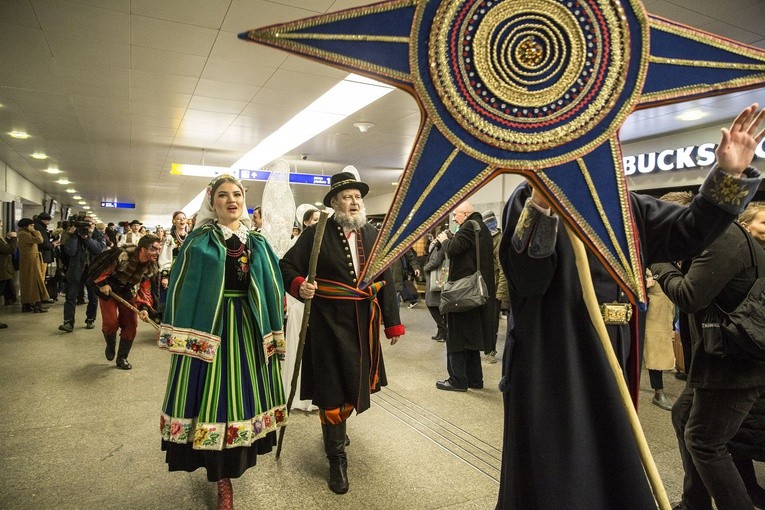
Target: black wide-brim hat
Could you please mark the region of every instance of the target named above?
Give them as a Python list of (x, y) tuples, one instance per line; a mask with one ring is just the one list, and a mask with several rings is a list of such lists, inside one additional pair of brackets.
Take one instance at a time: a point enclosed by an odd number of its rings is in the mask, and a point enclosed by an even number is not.
[(347, 189), (358, 189), (361, 193), (362, 197), (366, 196), (369, 190), (369, 185), (357, 180), (353, 174), (349, 172), (341, 172), (333, 175), (331, 178), (330, 190), (325, 196), (323, 202), (325, 206), (330, 207), (331, 199), (338, 193)]
[(135, 225), (142, 225), (142, 223), (138, 220), (134, 220), (129, 223), (130, 226)]

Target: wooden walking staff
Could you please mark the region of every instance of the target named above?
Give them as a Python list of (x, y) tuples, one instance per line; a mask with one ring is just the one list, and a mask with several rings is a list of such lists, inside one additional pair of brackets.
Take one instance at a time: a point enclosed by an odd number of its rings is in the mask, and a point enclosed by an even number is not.
[[(289, 411), (295, 396), (301, 363), (307, 329), (309, 322), (312, 300), (312, 298), (304, 300), (304, 309), (296, 354), (296, 357), (290, 387), (290, 392), (287, 403), (287, 410)], [(316, 269), (324, 232), (328, 216), (327, 211), (322, 211), (317, 224), (311, 252), (309, 260), (309, 266), (307, 282), (313, 284), (315, 279)], [(276, 459), (279, 459), (282, 447), (286, 426), (285, 424), (280, 430), (279, 434), (276, 455)]]
[[(115, 299), (119, 302), (128, 307), (132, 311), (140, 316), (140, 312), (137, 308), (127, 301), (113, 292), (108, 295)], [(141, 319), (145, 322), (149, 324), (153, 327), (158, 331), (160, 330), (160, 326), (155, 323), (147, 318), (148, 319)]]
[(588, 312), (599, 338), (618, 388), (621, 398), (639, 453), (656, 501), (661, 510), (670, 510), (670, 503), (647, 443), (622, 372), (610, 341), (594, 289), (584, 244), (566, 224), (566, 231), (570, 239), (575, 255), (579, 278)]

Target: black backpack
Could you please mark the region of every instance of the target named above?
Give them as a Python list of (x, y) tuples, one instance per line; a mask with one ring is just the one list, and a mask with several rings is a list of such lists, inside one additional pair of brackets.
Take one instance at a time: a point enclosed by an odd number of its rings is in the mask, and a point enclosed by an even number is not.
[(751, 236), (742, 226), (737, 224), (745, 234), (753, 264), (756, 271), (756, 279), (746, 296), (732, 312), (726, 312), (715, 302), (715, 306), (719, 312), (721, 333), (726, 341), (734, 344), (741, 352), (741, 357), (765, 361), (765, 278), (761, 275), (757, 260), (756, 250), (762, 251), (762, 247), (755, 246)]

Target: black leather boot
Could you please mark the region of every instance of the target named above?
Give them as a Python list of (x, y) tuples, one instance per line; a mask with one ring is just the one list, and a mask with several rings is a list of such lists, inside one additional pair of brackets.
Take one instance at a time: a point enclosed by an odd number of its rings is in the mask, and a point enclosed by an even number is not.
[(104, 333), (104, 336), (106, 344), (105, 352), (105, 356), (108, 361), (113, 361), (115, 356), (116, 342), (116, 333), (108, 334)]
[(116, 363), (117, 367), (124, 370), (128, 370), (132, 369), (132, 365), (128, 362), (127, 358), (131, 349), (133, 341), (132, 340), (128, 341), (122, 338), (120, 338), (119, 346), (117, 354), (117, 358)]
[(322, 429), (326, 454), (329, 461), (329, 473), (328, 486), (335, 494), (344, 494), (348, 492), (349, 484), (347, 474), (347, 456), (345, 452), (346, 436), (346, 425), (344, 421), (339, 425), (322, 425)]

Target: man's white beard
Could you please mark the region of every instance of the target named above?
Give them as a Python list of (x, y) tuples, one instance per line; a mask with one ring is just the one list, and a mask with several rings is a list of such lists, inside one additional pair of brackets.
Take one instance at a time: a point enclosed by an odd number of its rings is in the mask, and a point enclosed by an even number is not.
[(367, 223), (365, 208), (362, 206), (356, 215), (351, 215), (335, 209), (334, 218), (343, 229), (347, 231), (360, 229)]

